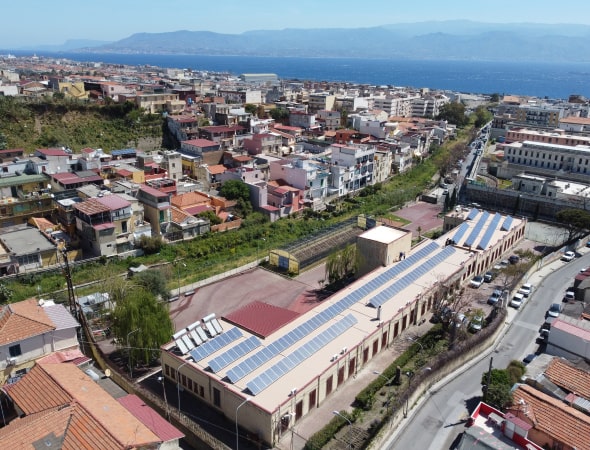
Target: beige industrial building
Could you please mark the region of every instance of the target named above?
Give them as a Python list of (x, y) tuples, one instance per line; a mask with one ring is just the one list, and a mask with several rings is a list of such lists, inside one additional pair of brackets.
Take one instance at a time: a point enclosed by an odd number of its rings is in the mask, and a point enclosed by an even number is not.
[(367, 260), (373, 254), (379, 257), (372, 263), (376, 268), (349, 286), (323, 301), (313, 310), (302, 314), (272, 305), (272, 298), (267, 303), (255, 302), (222, 318), (210, 314), (175, 334), (171, 342), (163, 346), (161, 358), (164, 375), (204, 402), (215, 408), (269, 445), (274, 445), (287, 430), (304, 416), (310, 414), (352, 377), (356, 375), (378, 353), (388, 348), (403, 331), (415, 324), (448, 292), (458, 289), (464, 282), (488, 269), (524, 237), (525, 222), (508, 216), (473, 209), (452, 214), (446, 219), (455, 226), (438, 240), (425, 240), (409, 249), (409, 233), (386, 227), (377, 227), (359, 236), (359, 251)]

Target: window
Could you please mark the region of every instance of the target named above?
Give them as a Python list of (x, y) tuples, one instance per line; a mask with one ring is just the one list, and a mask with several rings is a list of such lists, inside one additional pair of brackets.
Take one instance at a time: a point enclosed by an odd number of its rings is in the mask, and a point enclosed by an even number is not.
[(22, 354), (20, 344), (16, 344), (16, 345), (9, 347), (9, 353), (10, 357), (16, 357), (21, 355)]
[(220, 407), (221, 407), (220, 392), (217, 388), (213, 388), (213, 402), (215, 406)]

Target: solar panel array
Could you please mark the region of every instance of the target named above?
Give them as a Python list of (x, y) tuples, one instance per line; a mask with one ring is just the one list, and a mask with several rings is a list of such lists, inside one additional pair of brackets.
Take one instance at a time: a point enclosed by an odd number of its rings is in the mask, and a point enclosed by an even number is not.
[(238, 328), (234, 327), (201, 345), (190, 352), (190, 353), (196, 363), (197, 362), (205, 358), (225, 346), (241, 337), (243, 333)]
[(486, 210), (481, 216), (475, 225), (468, 237), (464, 243), (464, 246), (470, 247), (474, 245), (475, 241), (481, 232), (482, 229), (489, 216), (489, 214)]
[(479, 209), (475, 208), (472, 208), (467, 217), (467, 220), (472, 220), (476, 217), (479, 212)]
[(501, 231), (510, 231), (512, 225), (513, 219), (511, 216), (507, 216), (501, 228)]
[(345, 317), (284, 358), (247, 383), (247, 387), (253, 395), (257, 395), (277, 380), (307, 359), (309, 357), (328, 344), (347, 330), (357, 323), (357, 320), (351, 313)]
[(214, 373), (218, 372), (240, 358), (261, 345), (260, 340), (254, 336), (250, 336), (249, 338), (232, 347), (222, 354), (208, 362), (209, 366)]
[(366, 284), (355, 290), (337, 302), (269, 345), (260, 350), (228, 371), (227, 376), (231, 382), (235, 383), (262, 365), (276, 356), (281, 352), (312, 332), (360, 300), (373, 292), (385, 283), (440, 248), (436, 242), (431, 242), (415, 253), (402, 260)]
[(459, 244), (465, 233), (469, 228), (469, 224), (467, 222), (463, 222), (459, 227), (454, 236), (452, 240), (455, 244)]
[(456, 251), (455, 247), (447, 246), (444, 249), (430, 257), (426, 262), (417, 267), (398, 280), (393, 284), (379, 293), (370, 300), (369, 304), (375, 307), (381, 306), (389, 300), (398, 294), (404, 289), (409, 286), (421, 277), (431, 271)]
[(499, 224), (502, 217), (499, 213), (496, 213), (487, 228), (484, 235), (480, 241), (477, 247), (478, 249), (485, 250), (487, 247), (491, 239)]

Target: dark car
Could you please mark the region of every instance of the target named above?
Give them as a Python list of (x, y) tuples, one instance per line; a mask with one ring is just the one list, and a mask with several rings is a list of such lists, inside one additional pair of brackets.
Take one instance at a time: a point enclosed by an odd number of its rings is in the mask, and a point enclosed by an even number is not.
[(517, 255), (511, 255), (508, 259), (511, 264), (517, 264), (520, 260), (519, 256)]
[(523, 360), (523, 363), (528, 364), (533, 361), (536, 357), (537, 355), (533, 353), (530, 353), (532, 354), (528, 354)]
[(492, 271), (489, 271), (484, 274), (484, 282), (488, 283), (492, 282), (495, 278), (496, 277), (496, 273)]

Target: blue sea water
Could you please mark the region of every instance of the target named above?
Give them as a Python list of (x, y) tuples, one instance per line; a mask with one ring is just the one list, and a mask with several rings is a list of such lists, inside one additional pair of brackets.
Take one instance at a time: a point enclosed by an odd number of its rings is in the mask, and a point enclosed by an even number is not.
[[(216, 72), (227, 72), (237, 75), (244, 73), (276, 73), (280, 78), (323, 81), (338, 81), (378, 85), (409, 86), (419, 88), (444, 89), (469, 93), (485, 93), (514, 94), (566, 99), (571, 94), (580, 94), (590, 98), (590, 63), (501, 62), (479, 61), (448, 61), (373, 59), (229, 56), (130, 54), (48, 53), (38, 53), (38, 56), (59, 57), (79, 61), (99, 61), (109, 63), (135, 65), (148, 65), (173, 68), (186, 68)], [(12, 52), (18, 56), (25, 56), (25, 52)]]

